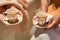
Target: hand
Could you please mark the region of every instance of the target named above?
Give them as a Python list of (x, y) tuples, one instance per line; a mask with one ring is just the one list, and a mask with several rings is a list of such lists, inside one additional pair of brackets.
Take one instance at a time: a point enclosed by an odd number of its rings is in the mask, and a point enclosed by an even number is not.
[(17, 0), (19, 3), (23, 5), (24, 9), (27, 9), (28, 5), (27, 1), (25, 0)]
[(52, 15), (54, 16), (50, 19), (49, 18), (49, 22), (47, 28), (48, 29), (55, 27), (58, 27), (58, 25), (60, 22), (60, 14), (58, 13)]
[(23, 6), (26, 10), (28, 5), (26, 4), (28, 4), (26, 0), (3, 0), (5, 1), (0, 1), (0, 6), (6, 5), (9, 4), (20, 3), (22, 6), (23, 4)]
[[(2, 6), (10, 4), (14, 6), (20, 11), (21, 11), (21, 12), (23, 15), (23, 21), (19, 24), (20, 28), (21, 31), (25, 31), (28, 20), (28, 16), (27, 18), (28, 14), (27, 16), (27, 11), (28, 10), (24, 9), (23, 5), (18, 3), (19, 2), (13, 1), (5, 1), (1, 3), (0, 2), (0, 6)], [(3, 23), (3, 25), (4, 25), (4, 24)]]

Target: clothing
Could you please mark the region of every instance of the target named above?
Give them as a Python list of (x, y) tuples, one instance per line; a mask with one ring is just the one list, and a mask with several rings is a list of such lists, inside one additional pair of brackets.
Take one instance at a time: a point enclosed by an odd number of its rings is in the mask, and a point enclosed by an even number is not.
[[(40, 35), (45, 33), (46, 35), (47, 33), (50, 39), (51, 40), (60, 40), (60, 27), (57, 28), (53, 28), (48, 30), (43, 30), (37, 29), (36, 33), (35, 33), (37, 37)], [(38, 31), (38, 32), (37, 33), (37, 31)], [(43, 38), (42, 37), (42, 39), (43, 39)]]
[(53, 28), (49, 30), (45, 30), (45, 34), (46, 32), (49, 36), (51, 40), (60, 40), (60, 28)]

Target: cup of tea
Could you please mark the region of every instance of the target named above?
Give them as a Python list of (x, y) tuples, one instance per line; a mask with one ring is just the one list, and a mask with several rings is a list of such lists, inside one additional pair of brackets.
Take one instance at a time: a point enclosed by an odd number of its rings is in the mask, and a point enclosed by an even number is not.
[(46, 19), (47, 19), (47, 15), (44, 13), (37, 13), (37, 15), (36, 15), (38, 19), (38, 25), (42, 27), (45, 27)]
[(7, 20), (9, 24), (10, 22), (12, 24), (18, 22), (18, 17), (16, 12), (14, 11), (7, 11), (7, 16), (5, 16), (9, 19)]

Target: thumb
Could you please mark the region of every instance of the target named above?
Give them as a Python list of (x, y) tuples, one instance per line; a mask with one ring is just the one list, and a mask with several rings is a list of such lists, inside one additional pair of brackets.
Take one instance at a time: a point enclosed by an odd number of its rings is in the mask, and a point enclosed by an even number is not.
[(48, 26), (53, 20), (53, 18), (50, 18), (48, 22)]
[(56, 24), (57, 20), (58, 19), (54, 19), (49, 21), (50, 22), (47, 27), (49, 30), (51, 28)]

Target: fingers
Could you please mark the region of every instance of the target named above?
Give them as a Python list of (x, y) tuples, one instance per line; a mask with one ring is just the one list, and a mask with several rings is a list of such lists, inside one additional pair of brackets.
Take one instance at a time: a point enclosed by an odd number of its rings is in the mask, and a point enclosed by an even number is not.
[(0, 2), (0, 6), (11, 4), (21, 11), (21, 12), (25, 13), (25, 11), (22, 5), (17, 2), (6, 1), (1, 3)]
[(0, 2), (0, 6), (11, 4), (13, 4), (13, 2), (9, 1), (3, 1), (5, 2)]
[(23, 16), (22, 12), (20, 11), (17, 13), (21, 16)]
[(51, 18), (49, 25), (46, 27), (49, 29), (53, 27), (58, 25), (58, 18), (53, 18), (53, 21)]
[(24, 9), (27, 9), (28, 5), (26, 0), (18, 0), (19, 3), (23, 5)]
[(15, 3), (11, 4), (17, 8), (22, 11), (23, 10), (24, 12), (23, 6), (17, 2), (13, 2)]
[(3, 1), (5, 2), (1, 2), (0, 5), (1, 6), (11, 4), (21, 11), (21, 12), (25, 13), (25, 11), (22, 5), (17, 2), (9, 1)]

